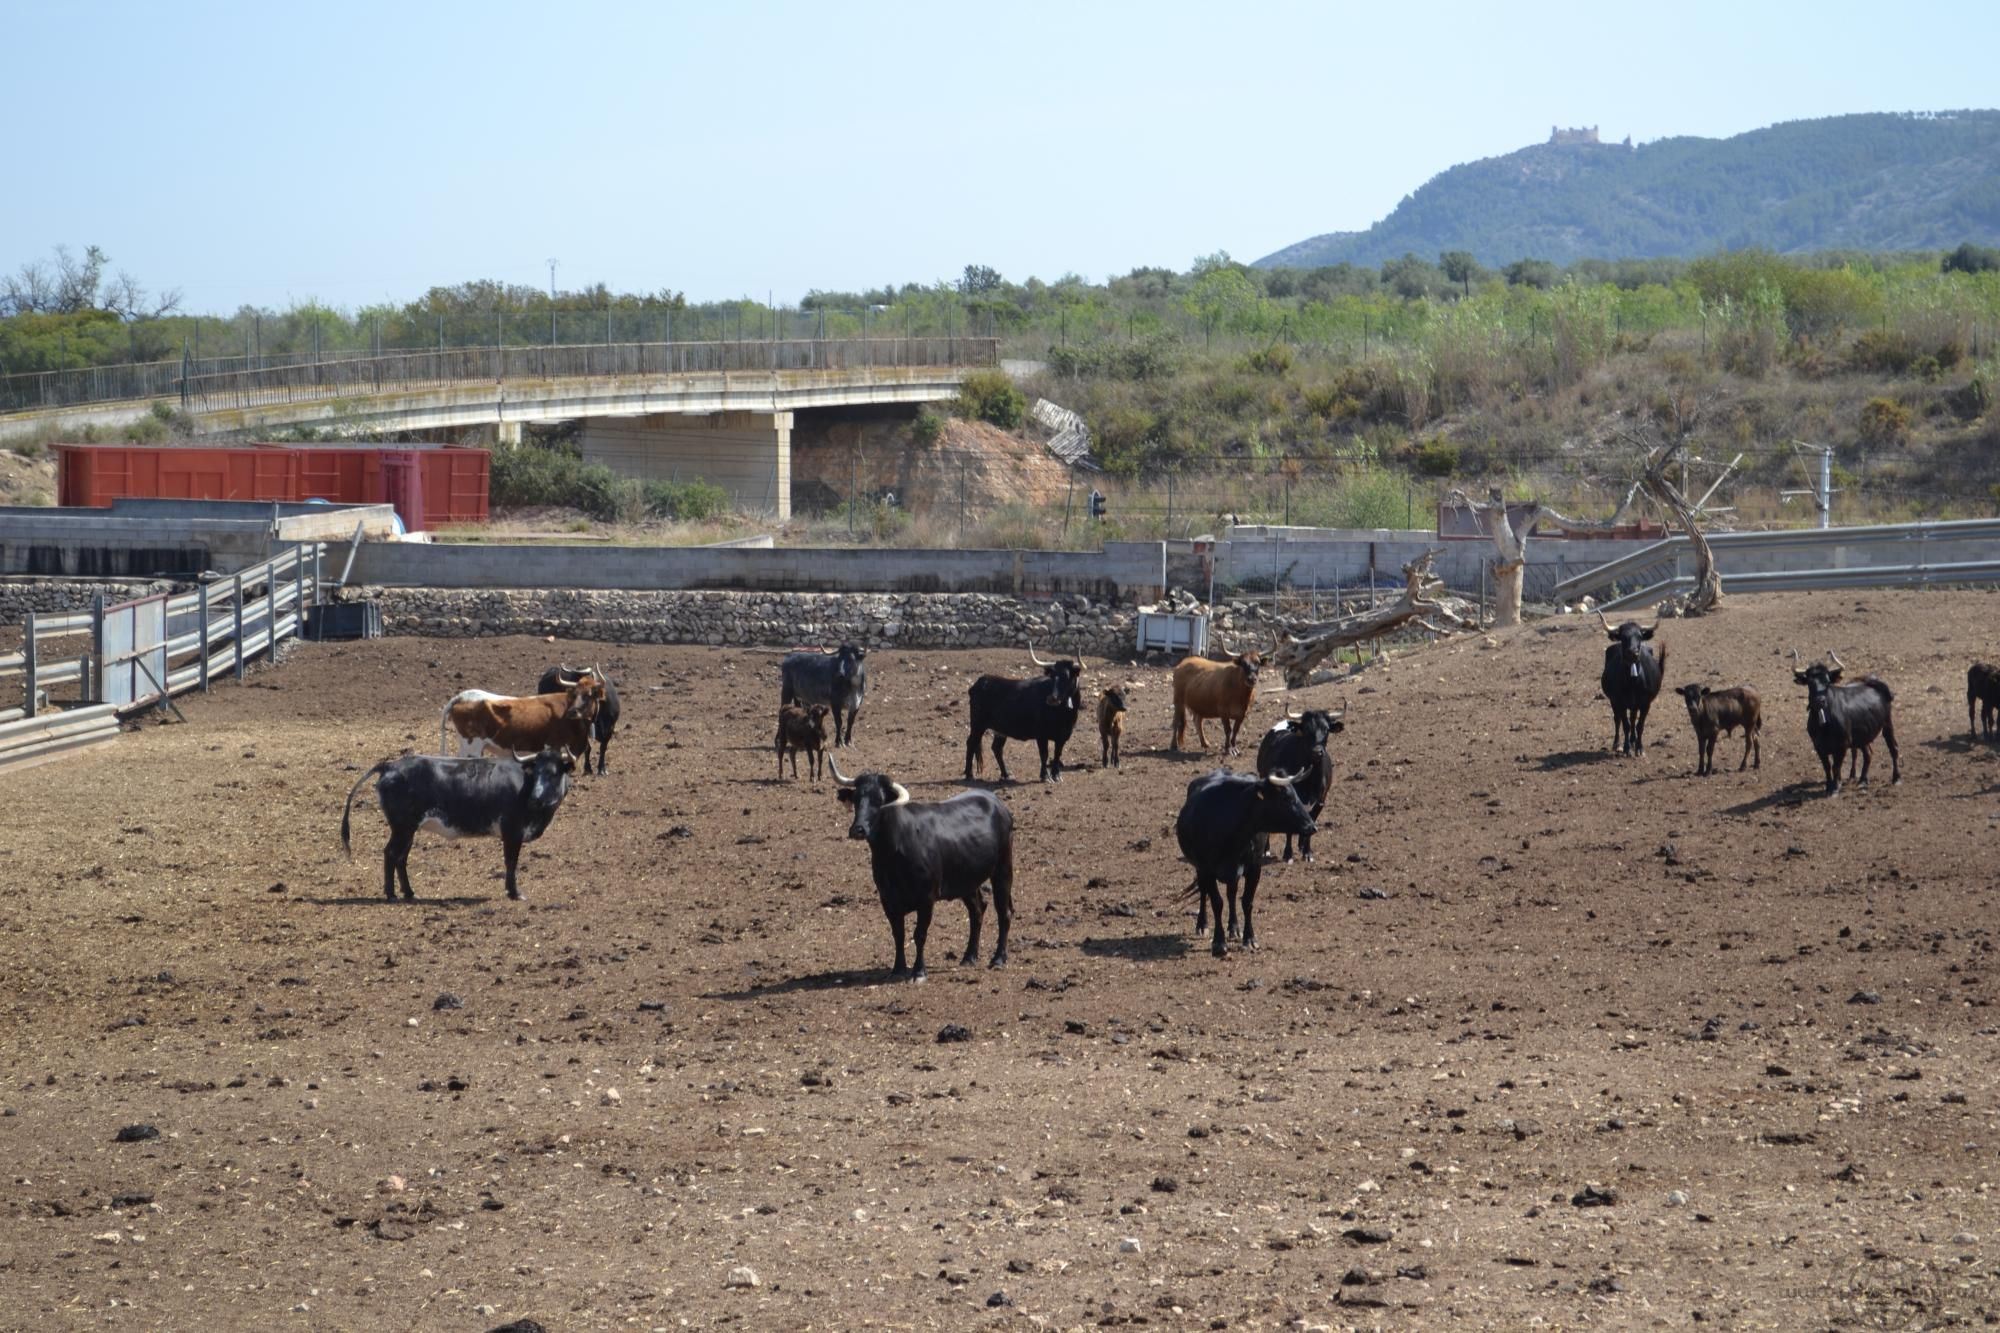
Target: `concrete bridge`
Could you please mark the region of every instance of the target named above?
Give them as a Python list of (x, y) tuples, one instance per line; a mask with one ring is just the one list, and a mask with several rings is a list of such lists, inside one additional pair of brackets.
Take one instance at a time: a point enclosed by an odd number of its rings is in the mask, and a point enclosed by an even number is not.
[(795, 411), (815, 408), (915, 404), (951, 398), (968, 370), (998, 366), (998, 340), (991, 338), (930, 337), (465, 348), (334, 359), (231, 358), (197, 365), (179, 361), (0, 377), (0, 442), (20, 438), (115, 437), (163, 404), (190, 419), (195, 436), (255, 439), (300, 426), (351, 436), (429, 429), (490, 426), (501, 444), (519, 442), (521, 423), (580, 419), (583, 456), (631, 477), (688, 480), (698, 476), (728, 489), (742, 508), (790, 517), (790, 436)]

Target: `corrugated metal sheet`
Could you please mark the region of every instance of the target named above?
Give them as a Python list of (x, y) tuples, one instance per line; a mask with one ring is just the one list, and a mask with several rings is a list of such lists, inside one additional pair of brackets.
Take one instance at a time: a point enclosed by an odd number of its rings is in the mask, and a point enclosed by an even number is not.
[(406, 527), (414, 532), (452, 523), (481, 523), (488, 518), (489, 456), (487, 450), (452, 446), (402, 449), (273, 444), (230, 447), (56, 445), (60, 505), (102, 508), (123, 497), (275, 501), (326, 500), (339, 503), (395, 503)]

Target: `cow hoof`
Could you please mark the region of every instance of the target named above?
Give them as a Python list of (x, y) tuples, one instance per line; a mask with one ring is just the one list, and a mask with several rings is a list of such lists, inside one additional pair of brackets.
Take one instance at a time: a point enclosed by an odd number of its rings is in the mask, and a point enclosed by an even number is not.
[(1222, 943), (1218, 942), (1212, 945), (1211, 950), (1212, 956), (1217, 959), (1224, 959), (1227, 955), (1227, 949)]
[(921, 984), (927, 981), (928, 975), (926, 970), (919, 969), (910, 973), (907, 978), (908, 984)]
[(1005, 968), (1008, 962), (1007, 957), (1004, 953), (996, 953), (988, 966), (993, 969), (998, 969)]

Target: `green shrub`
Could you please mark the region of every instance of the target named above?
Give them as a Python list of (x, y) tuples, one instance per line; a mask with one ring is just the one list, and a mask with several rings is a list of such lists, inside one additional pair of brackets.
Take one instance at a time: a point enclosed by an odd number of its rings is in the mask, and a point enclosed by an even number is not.
[(719, 517), (730, 511), (732, 504), (729, 492), (698, 477), (687, 483), (655, 480), (644, 482), (641, 487), (644, 510), (651, 515), (687, 521), (699, 521)]
[(1966, 385), (1947, 393), (1945, 397), (1946, 405), (1963, 421), (1970, 422), (1978, 419), (1990, 409), (1992, 400), (1990, 387), (1984, 377), (1976, 375)]
[(985, 421), (1004, 429), (1016, 429), (1026, 417), (1027, 400), (1010, 376), (1000, 370), (983, 370), (970, 373), (961, 383), (959, 395), (954, 402), (954, 410), (963, 417)]
[(1882, 397), (1869, 399), (1860, 412), (1860, 432), (1862, 439), (1872, 444), (1901, 444), (1907, 441), (1913, 417), (1909, 408), (1893, 399)]
[(1245, 358), (1245, 367), (1253, 373), (1281, 377), (1289, 373), (1294, 364), (1293, 352), (1283, 343), (1274, 343), (1266, 347), (1254, 350)]
[(1413, 461), (1417, 472), (1422, 475), (1436, 477), (1450, 477), (1457, 472), (1460, 460), (1459, 446), (1447, 438), (1440, 436), (1423, 441), (1415, 448)]
[(122, 433), (124, 439), (128, 442), (140, 444), (151, 444), (163, 441), (170, 435), (166, 422), (156, 415), (149, 415), (125, 427)]
[(1849, 355), (1850, 365), (1857, 370), (1891, 374), (1906, 373), (1920, 355), (1913, 341), (1900, 330), (1874, 329), (1863, 333), (1856, 338)]
[(911, 427), (911, 433), (914, 443), (923, 448), (933, 448), (941, 439), (944, 433), (945, 419), (937, 413), (926, 408), (919, 412)]

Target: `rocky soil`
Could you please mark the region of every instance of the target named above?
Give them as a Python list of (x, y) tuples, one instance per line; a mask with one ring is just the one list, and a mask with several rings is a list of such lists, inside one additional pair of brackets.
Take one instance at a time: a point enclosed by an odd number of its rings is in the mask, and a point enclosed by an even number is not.
[[(1132, 690), (1124, 768), (1101, 772), (1082, 737), (1062, 784), (1002, 787), (1020, 828), (1012, 966), (956, 968), (963, 912), (941, 910), (927, 985), (888, 985), (889, 937), (834, 788), (773, 778), (774, 659), (737, 650), (493, 639), (311, 645), (106, 749), (0, 779), (0, 1275), (8, 1327), (486, 1329), (527, 1318), (550, 1328), (1104, 1328), (1934, 1327), (1994, 1318), (2000, 1075), (1992, 858), (2000, 811), (2000, 750), (1966, 738), (1962, 682), (1997, 605), (1986, 593), (1739, 598), (1717, 619), (1665, 626), (1669, 681), (1751, 682), (1771, 713), (1762, 769), (1693, 778), (1695, 748), (1678, 700), (1663, 695), (1641, 760), (1611, 758), (1596, 622), (1556, 621), (1398, 658), (1353, 680), (1317, 864), (1273, 867), (1259, 899), (1261, 950), (1213, 961), (1193, 937), (1171, 826), (1185, 784), (1216, 757), (1169, 755), (1166, 672), (1093, 660), (1087, 682)], [(380, 817), (359, 797), (350, 863), (336, 834), (347, 789), (376, 758), (435, 743), (438, 708), (458, 688), (523, 689), (555, 659), (602, 661), (623, 684), (626, 718), (606, 776), (582, 779), (522, 866), (523, 904), (503, 898), (494, 842), (418, 843), (413, 905), (379, 897)], [(976, 672), (1025, 667), (1024, 653), (879, 651), (853, 756), (932, 800), (959, 788), (965, 687)], [(1892, 681), (1905, 778), (1823, 798), (1783, 651), (1796, 643)]]

